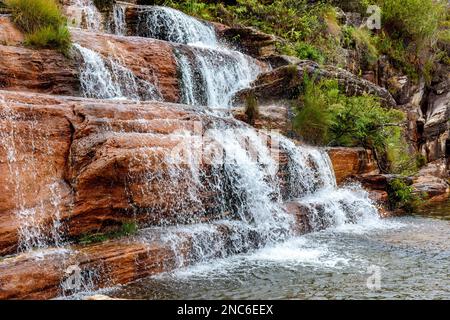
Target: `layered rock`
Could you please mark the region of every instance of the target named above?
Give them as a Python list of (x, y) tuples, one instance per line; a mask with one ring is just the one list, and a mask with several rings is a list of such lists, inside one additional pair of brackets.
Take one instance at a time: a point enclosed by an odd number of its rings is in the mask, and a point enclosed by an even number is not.
[(303, 61), (296, 65), (284, 66), (269, 72), (261, 74), (253, 83), (251, 88), (240, 91), (235, 98), (237, 102), (243, 103), (248, 96), (255, 96), (262, 104), (280, 99), (291, 99), (298, 95), (298, 90), (306, 74), (309, 78), (322, 79), (333, 79), (337, 80), (344, 93), (350, 96), (359, 95), (366, 93), (372, 94), (379, 97), (382, 104), (387, 107), (392, 107), (396, 106), (395, 101), (386, 89), (380, 87), (366, 80), (359, 78), (347, 71), (331, 66), (320, 67), (319, 65), (311, 61)]
[(178, 83), (177, 64), (173, 52), (173, 48), (170, 43), (158, 40), (138, 37), (125, 37), (87, 32), (72, 28), (71, 32), (73, 41), (81, 45), (98, 53), (106, 58), (110, 58), (132, 71), (137, 77), (155, 85), (161, 93), (164, 100), (170, 102), (179, 102), (180, 94)]
[(157, 242), (146, 243), (135, 240), (121, 239), (82, 247), (74, 247), (66, 249), (49, 249), (38, 252), (31, 252), (8, 258), (0, 261), (0, 299), (48, 299), (63, 295), (67, 295), (82, 290), (91, 290), (130, 282), (141, 278), (172, 269), (177, 266), (174, 252), (170, 246)]

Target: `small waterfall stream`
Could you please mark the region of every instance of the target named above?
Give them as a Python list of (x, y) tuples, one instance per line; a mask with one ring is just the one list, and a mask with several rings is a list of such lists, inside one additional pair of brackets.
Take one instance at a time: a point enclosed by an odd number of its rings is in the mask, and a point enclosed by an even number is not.
[(109, 99), (113, 98), (137, 100), (161, 100), (161, 95), (153, 84), (138, 78), (128, 69), (119, 64), (115, 59), (111, 58), (105, 61), (99, 54), (89, 49), (83, 47), (74, 43), (74, 48), (80, 55), (82, 59), (81, 64), (80, 81), (83, 94), (87, 97), (101, 99)]
[[(51, 245), (60, 246), (61, 242), (60, 199), (59, 184), (55, 181), (42, 181), (38, 184), (29, 185), (31, 181), (39, 181), (42, 174), (46, 169), (39, 166), (39, 162), (36, 158), (38, 154), (33, 151), (40, 149), (43, 157), (51, 157), (54, 151), (49, 144), (41, 145), (34, 139), (34, 134), (40, 131), (38, 119), (28, 119), (22, 114), (11, 109), (5, 99), (0, 96), (0, 152), (5, 152), (9, 174), (5, 179), (10, 181), (10, 185), (14, 186), (14, 190), (6, 190), (14, 195), (12, 201), (15, 206), (14, 214), (19, 225), (18, 244), (19, 251), (29, 251), (35, 248), (44, 248)], [(30, 193), (44, 193), (49, 195), (48, 204), (42, 199), (36, 202), (30, 197)], [(28, 132), (28, 139), (23, 139), (22, 131)]]

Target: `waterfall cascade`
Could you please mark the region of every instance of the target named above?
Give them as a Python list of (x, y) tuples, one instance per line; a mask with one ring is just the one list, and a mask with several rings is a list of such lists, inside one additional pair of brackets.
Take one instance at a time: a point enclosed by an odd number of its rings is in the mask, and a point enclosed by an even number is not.
[[(153, 171), (155, 159), (146, 158), (150, 148), (141, 147), (143, 155), (130, 160), (129, 166), (133, 166), (133, 161), (148, 162), (139, 164), (149, 169), (138, 177), (145, 182), (139, 189), (125, 192), (151, 193), (155, 196), (175, 204), (172, 209), (177, 225), (169, 221), (160, 221), (159, 225), (141, 230), (137, 235), (144, 241), (152, 241), (156, 238), (170, 244), (176, 254), (179, 267), (194, 261), (201, 261), (243, 252), (286, 240), (295, 235), (296, 218), (284, 207), (287, 202), (295, 202), (305, 210), (311, 231), (378, 218), (377, 211), (365, 192), (359, 187), (338, 188), (329, 157), (323, 149), (306, 146), (299, 146), (282, 135), (260, 132), (247, 125), (229, 118), (229, 113), (216, 112), (208, 120), (207, 128), (196, 137), (182, 130), (176, 134), (186, 145), (160, 159), (167, 171), (158, 176)], [(218, 41), (212, 26), (172, 9), (161, 7), (141, 6), (141, 19), (138, 25), (138, 35), (174, 42), (181, 84), (182, 98), (186, 104), (225, 109), (231, 107), (233, 95), (250, 84), (263, 69), (258, 61), (239, 52), (227, 48)], [(0, 130), (0, 149), (7, 154), (10, 178), (14, 180), (18, 207), (17, 217), (20, 224), (21, 249), (27, 250), (61, 242), (61, 228), (59, 208), (60, 196), (57, 183), (50, 181), (47, 186), (54, 209), (50, 230), (45, 230), (39, 219), (45, 211), (42, 204), (30, 207), (24, 199), (22, 177), (23, 172), (38, 172), (32, 157), (19, 163), (17, 155), (23, 144), (33, 144), (32, 136), (29, 141), (16, 141), (14, 127), (2, 128)], [(75, 44), (80, 61), (80, 81), (84, 96), (100, 99), (163, 100), (154, 85), (138, 78), (115, 58), (103, 58), (96, 52)], [(114, 31), (119, 34), (127, 34), (123, 8), (117, 5), (114, 11)], [(6, 101), (1, 101), (0, 119), (21, 117), (8, 111)], [(188, 234), (192, 249), (186, 262), (182, 243)], [(146, 208), (150, 213), (157, 213), (162, 207)], [(77, 0), (82, 4), (90, 7), (90, 1)], [(202, 153), (198, 154), (194, 149), (199, 146)]]
[(66, 8), (66, 11), (69, 12), (72, 17), (76, 17), (72, 21), (68, 21), (76, 27), (82, 27), (89, 30), (94, 31), (101, 31), (103, 18), (101, 14), (98, 10), (96, 6), (94, 5), (93, 0), (70, 0), (69, 4)]
[[(32, 119), (24, 122), (24, 115), (13, 111), (9, 106), (7, 101), (0, 96), (0, 152), (6, 154), (8, 174), (5, 178), (14, 188), (13, 192), (14, 196), (12, 200), (15, 204), (16, 209), (14, 213), (19, 226), (18, 247), (20, 251), (28, 251), (34, 248), (44, 248), (50, 245), (57, 245), (61, 244), (60, 199), (59, 184), (55, 181), (43, 181), (43, 188), (39, 185), (29, 185), (28, 181), (37, 181), (41, 175), (47, 168), (40, 167), (35, 150), (41, 150), (44, 157), (50, 157), (54, 151), (49, 144), (42, 145), (34, 139), (34, 134), (39, 131), (38, 120)], [(30, 192), (36, 194), (40, 193), (49, 194), (48, 204), (43, 200), (35, 201), (29, 197)], [(29, 134), (28, 139), (24, 139), (20, 132), (24, 130)], [(50, 206), (50, 218), (48, 210)]]
[(161, 96), (156, 87), (152, 84), (136, 77), (131, 71), (124, 67), (113, 58), (111, 58), (106, 61), (97, 53), (89, 49), (83, 47), (74, 43), (74, 47), (80, 55), (82, 59), (81, 65), (80, 80), (83, 93), (86, 97), (105, 99), (118, 98), (136, 100), (161, 100)]
[[(180, 75), (180, 83), (182, 94), (182, 103), (194, 105), (204, 105), (216, 108), (230, 108), (233, 94), (246, 87), (254, 80), (262, 70), (262, 66), (256, 60), (237, 51), (228, 48), (218, 40), (213, 25), (196, 19), (176, 10), (167, 7), (153, 6), (141, 6), (138, 12), (140, 18), (134, 33), (139, 36), (148, 37), (185, 45), (175, 50)], [(123, 29), (123, 21), (116, 24), (115, 30)]]

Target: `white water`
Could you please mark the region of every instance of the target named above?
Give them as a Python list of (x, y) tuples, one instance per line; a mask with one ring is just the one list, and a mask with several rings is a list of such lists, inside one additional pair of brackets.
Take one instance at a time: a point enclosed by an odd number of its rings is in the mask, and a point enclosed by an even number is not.
[(177, 10), (166, 7), (156, 6), (142, 6), (139, 15), (139, 20), (136, 31), (138, 36), (148, 37), (177, 43), (188, 44), (200, 44), (212, 47), (217, 47), (217, 40), (214, 28), (213, 26), (189, 16)]
[(125, 6), (121, 4), (114, 4), (113, 9), (113, 21), (114, 33), (117, 35), (126, 35), (127, 31), (127, 26), (125, 18)]
[(254, 59), (239, 52), (221, 48), (193, 47), (189, 48), (181, 48), (177, 50), (176, 55), (181, 76), (181, 87), (183, 103), (198, 105), (205, 105), (214, 108), (231, 108), (233, 95), (240, 90), (249, 86), (252, 81), (256, 79), (261, 69)]
[(139, 15), (140, 19), (135, 33), (139, 36), (154, 38), (180, 44), (184, 44), (189, 46), (181, 46), (175, 51), (180, 75), (180, 83), (182, 95), (182, 103), (193, 105), (203, 105), (215, 108), (229, 108), (232, 103), (233, 95), (240, 90), (249, 86), (262, 70), (256, 60), (237, 51), (231, 50), (219, 43), (214, 28), (211, 24), (198, 20), (174, 9), (156, 6), (141, 6)]
[(84, 28), (91, 31), (101, 31), (103, 18), (101, 14), (98, 10), (96, 6), (94, 5), (93, 0), (71, 0), (70, 5), (65, 8), (69, 16), (73, 18), (73, 20), (69, 19), (69, 23), (76, 27)]
[[(19, 226), (19, 241), (18, 246), (20, 251), (28, 251), (34, 248), (44, 248), (50, 245), (60, 246), (61, 242), (60, 204), (61, 204), (59, 185), (56, 181), (41, 181), (46, 169), (39, 166), (40, 161), (32, 150), (40, 149), (43, 156), (51, 157), (54, 151), (48, 143), (44, 146), (38, 145), (39, 141), (46, 140), (45, 136), (35, 140), (35, 134), (43, 135), (39, 128), (38, 120), (28, 119), (26, 115), (17, 112), (12, 109), (4, 98), (0, 95), (0, 150), (6, 154), (8, 173), (6, 179), (14, 189), (14, 196), (13, 200), (15, 217)], [(29, 195), (34, 192), (49, 193), (49, 200), (40, 199), (36, 203)], [(40, 181), (40, 186), (27, 185), (32, 181)], [(28, 135), (25, 141), (23, 134), (24, 129)]]
[(146, 81), (139, 79), (128, 69), (119, 64), (116, 59), (112, 58), (105, 60), (96, 52), (81, 46), (78, 44), (74, 44), (74, 47), (83, 59), (80, 68), (80, 81), (83, 94), (87, 97), (101, 99), (110, 99), (114, 98), (136, 100), (161, 100), (161, 96), (154, 85)]

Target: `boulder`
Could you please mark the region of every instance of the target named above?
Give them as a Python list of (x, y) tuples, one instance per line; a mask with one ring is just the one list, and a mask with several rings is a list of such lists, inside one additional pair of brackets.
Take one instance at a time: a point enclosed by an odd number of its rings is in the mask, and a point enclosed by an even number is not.
[(310, 78), (315, 77), (318, 79), (336, 79), (344, 93), (350, 96), (359, 95), (366, 93), (373, 94), (379, 97), (383, 106), (388, 107), (392, 107), (396, 106), (396, 102), (386, 89), (377, 86), (369, 81), (360, 78), (345, 70), (331, 66), (320, 67), (317, 63), (310, 61), (303, 61), (296, 65), (284, 66), (262, 74), (254, 81), (249, 89), (245, 89), (237, 93), (235, 99), (237, 103), (243, 104), (248, 96), (255, 96), (260, 103), (271, 102), (281, 99), (290, 99), (295, 98), (305, 75)]
[(371, 151), (363, 148), (353, 148), (337, 147), (335, 148), (328, 148), (327, 152), (331, 160), (335, 174), (337, 183), (341, 184), (354, 177), (355, 175), (370, 174), (378, 173), (378, 168)]

